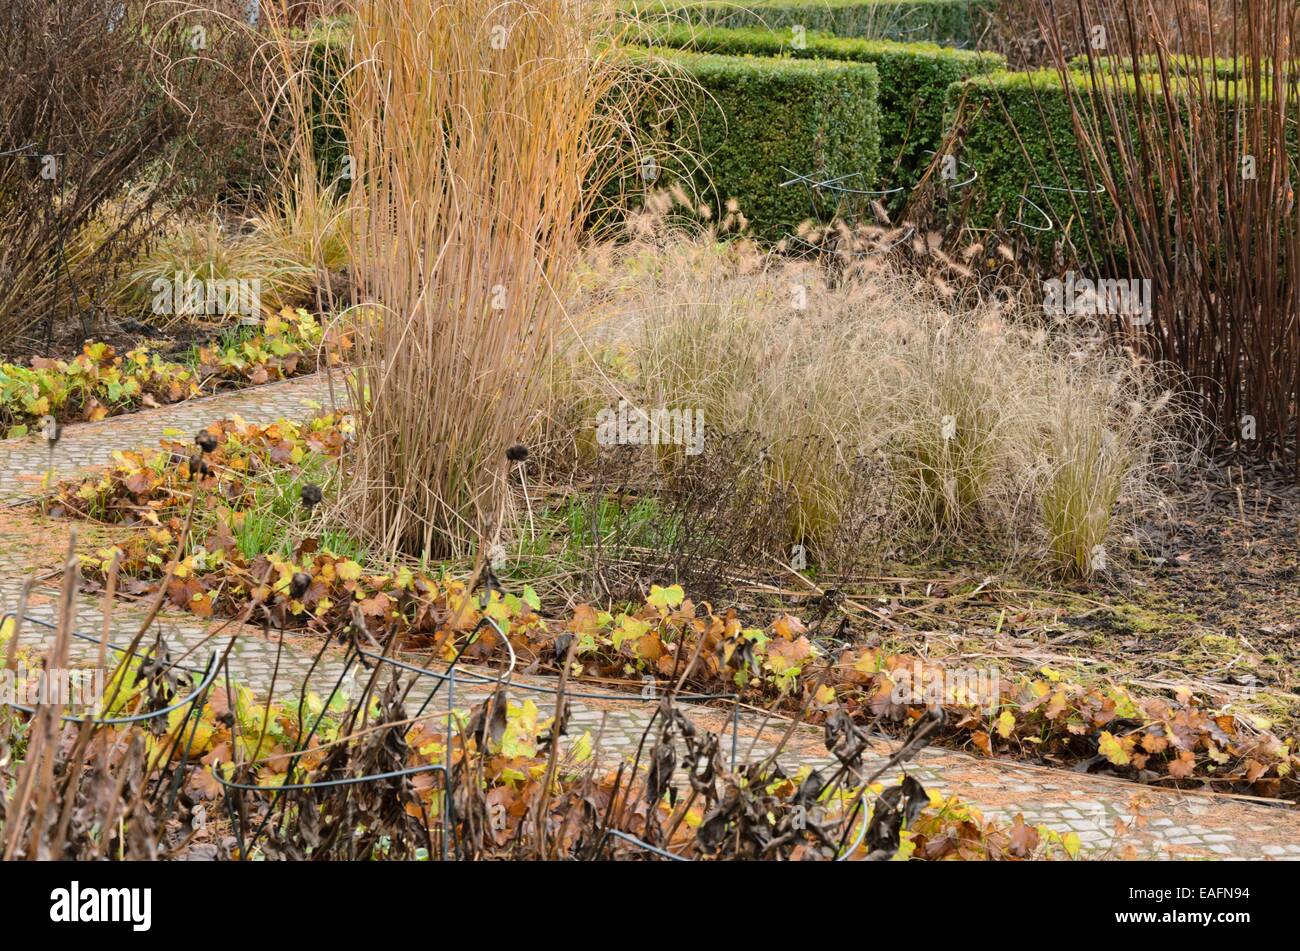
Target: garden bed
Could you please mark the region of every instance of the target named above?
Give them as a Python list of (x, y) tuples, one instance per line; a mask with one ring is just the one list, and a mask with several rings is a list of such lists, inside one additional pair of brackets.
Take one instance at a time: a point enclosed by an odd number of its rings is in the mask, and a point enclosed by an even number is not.
[[(220, 666), (215, 655), (206, 668), (170, 667), (132, 644), (114, 669), (95, 723), (48, 732), (34, 730), (30, 711), (0, 711), (6, 737), (14, 735), (19, 754), (0, 763), (22, 803), (32, 771), (52, 739), (79, 731), (111, 735), (110, 747), (126, 751), (117, 767), (171, 795), (131, 799), (100, 791), (57, 840), (56, 853), (68, 858), (288, 859), (579, 858), (643, 859), (655, 854), (681, 861), (735, 859), (1005, 860), (1075, 858), (1083, 847), (1077, 832), (1027, 824), (1020, 815), (1009, 826), (988, 820), (957, 797), (931, 794), (911, 775), (890, 788), (875, 780), (923, 750), (931, 723), (920, 723), (905, 747), (863, 781), (862, 737), (826, 733), (826, 746), (844, 766), (831, 777), (805, 766), (788, 775), (769, 756), (726, 766), (716, 734), (699, 729), (669, 695), (658, 703), (659, 728), (649, 738), (644, 762), (600, 767), (600, 737), (571, 727), (562, 679), (551, 718), (543, 716), (525, 684), (517, 701), (502, 686), (468, 707), (408, 715), (409, 686), (397, 680), (371, 681), (358, 699), (303, 689), (292, 702), (262, 699), (228, 675), (214, 686)], [(128, 822), (109, 821), (120, 808), (133, 824), (158, 823), (158, 841), (124, 838)], [(61, 755), (95, 760), (106, 744), (68, 743)], [(21, 634), (8, 616), (0, 625), (0, 651)], [(686, 747), (685, 776), (673, 774), (679, 745)], [(87, 769), (89, 787), (98, 788), (100, 769)], [(59, 624), (55, 637), (66, 651), (67, 628)], [(690, 789), (680, 802), (676, 790), (682, 779)], [(95, 821), (117, 836), (94, 834)], [(31, 654), (21, 645), (9, 661)]]
[[(902, 619), (948, 621), (949, 611), (989, 613), (978, 585), (973, 594), (929, 584), (921, 597), (867, 611), (866, 632), (853, 635), (846, 622), (830, 637), (824, 610), (807, 622), (769, 606), (747, 612), (772, 617), (762, 625), (690, 600), (679, 585), (653, 586), (643, 601), (604, 609), (588, 604), (548, 617), (533, 587), (489, 591), (485, 603), (458, 576), (373, 561), (351, 538), (323, 521), (337, 456), (346, 444), (350, 422), (333, 414), (299, 426), (283, 421), (267, 426), (222, 422), (207, 428), (210, 452), (177, 440), (154, 452), (124, 454), (107, 474), (63, 486), (46, 508), (52, 513), (137, 525), (140, 530), (82, 560), (88, 579), (103, 582), (117, 565), (119, 590), (144, 595), (164, 583), (166, 603), (201, 616), (260, 621), (326, 638), (383, 642), (395, 638), (404, 650), (426, 651), (443, 660), (504, 661), (505, 645), (478, 624), (486, 616), (501, 624), (519, 661), (530, 670), (560, 672), (561, 660), (576, 640), (573, 675), (607, 683), (668, 685), (697, 653), (689, 684), (701, 692), (738, 692), (748, 701), (804, 714), (815, 723), (841, 716), (894, 731), (923, 715), (929, 701), (900, 692), (900, 685), (950, 681), (974, 635), (949, 659), (940, 650), (923, 659), (910, 645), (919, 632)], [(1101, 674), (1082, 676), (1041, 660), (1043, 648), (1030, 646), (1021, 665), (1005, 664), (990, 697), (944, 695), (946, 721), (940, 741), (992, 755), (1007, 755), (1060, 765), (1078, 765), (1158, 784), (1189, 785), (1289, 799), (1299, 796), (1295, 742), (1279, 740), (1267, 718), (1241, 713), (1173, 676), (1168, 687), (1133, 687)], [(1008, 615), (1005, 603), (988, 642), (1024, 637), (1041, 617)], [(1079, 628), (1110, 611), (1093, 596), (1088, 610), (1075, 603)], [(1146, 626), (1141, 614), (1122, 610), (1113, 616)], [(840, 591), (849, 618), (862, 603)]]

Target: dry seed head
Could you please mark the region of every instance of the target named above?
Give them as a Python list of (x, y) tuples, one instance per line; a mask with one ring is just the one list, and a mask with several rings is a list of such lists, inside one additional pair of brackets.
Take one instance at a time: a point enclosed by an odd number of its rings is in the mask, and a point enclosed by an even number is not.
[(292, 576), (289, 591), (291, 597), (296, 600), (300, 599), (304, 596), (311, 585), (313, 580), (310, 574), (302, 572), (297, 572)]

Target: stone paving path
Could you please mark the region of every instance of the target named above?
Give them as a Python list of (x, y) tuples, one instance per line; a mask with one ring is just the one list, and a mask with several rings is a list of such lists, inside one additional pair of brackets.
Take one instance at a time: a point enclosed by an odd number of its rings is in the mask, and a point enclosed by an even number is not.
[[(281, 382), (224, 393), (105, 419), (94, 423), (78, 423), (65, 426), (52, 453), (39, 435), (0, 441), (0, 501), (29, 498), (38, 495), (44, 475), (52, 466), (58, 479), (68, 478), (87, 469), (111, 463), (113, 451), (156, 447), (167, 429), (177, 429), (189, 435), (216, 419), (239, 415), (252, 422), (268, 422), (280, 417), (298, 419), (311, 415), (310, 404), (331, 405), (330, 375), (328, 371)], [(346, 399), (341, 375), (334, 373), (333, 394), (339, 401)]]
[[(990, 817), (1007, 822), (1020, 813), (1029, 824), (1042, 823), (1062, 832), (1076, 831), (1090, 857), (1112, 858), (1131, 847), (1139, 857), (1269, 859), (1300, 860), (1300, 810), (1285, 804), (1266, 804), (1234, 797), (1158, 789), (1103, 777), (930, 749), (906, 766), (928, 789), (960, 796)], [(238, 414), (255, 423), (308, 414), (307, 402), (329, 403), (328, 382), (319, 375), (67, 428), (55, 454), (61, 476), (110, 461), (112, 450), (152, 446), (167, 428), (195, 430), (217, 418)], [(200, 668), (233, 638), (231, 674), (264, 697), (274, 677), (277, 695), (290, 698), (305, 685), (324, 696), (342, 673), (342, 650), (331, 646), (315, 671), (310, 670), (319, 645), (290, 636), (283, 644), (253, 628), (219, 628), (189, 616), (163, 612), (157, 624), (174, 656), (188, 652), (186, 663)], [(625, 695), (574, 685), (571, 689), (600, 696), (572, 701), (572, 732), (599, 734), (601, 758), (634, 755), (653, 706)], [(30, 496), (48, 462), (45, 446), (26, 440), (0, 441), (0, 499)], [(740, 757), (769, 752), (784, 734), (787, 724), (746, 710), (740, 714), (737, 741)], [(830, 763), (817, 728), (798, 727), (779, 760), (789, 773), (802, 764), (820, 766)], [(23, 579), (34, 567), (20, 551), (0, 552), (0, 606), (12, 611)], [(698, 725), (721, 733), (724, 751), (730, 748), (733, 718), (729, 708), (683, 705)], [(516, 676), (511, 689), (516, 700), (531, 695), (547, 717), (553, 709), (554, 679)], [(123, 603), (114, 608), (111, 638), (115, 644), (125, 645), (139, 627), (144, 606)], [(78, 602), (78, 630), (97, 635), (103, 625), (98, 599), (83, 595)], [(28, 616), (53, 622), (56, 590), (45, 586), (31, 601)], [(463, 708), (484, 698), (489, 687), (457, 683), (454, 704)], [(869, 761), (882, 764), (895, 747), (884, 739), (874, 743)], [(91, 663), (98, 649), (94, 644), (79, 641), (74, 662)], [(49, 629), (28, 625), (23, 643), (49, 637)], [(427, 690), (412, 694), (412, 713), (427, 694)], [(466, 670), (487, 677), (493, 672)], [(435, 702), (446, 704), (446, 691)]]

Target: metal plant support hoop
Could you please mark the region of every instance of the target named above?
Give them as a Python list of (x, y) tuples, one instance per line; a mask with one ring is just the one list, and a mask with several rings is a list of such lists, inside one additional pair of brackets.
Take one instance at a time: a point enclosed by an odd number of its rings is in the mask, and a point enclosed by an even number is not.
[[(174, 663), (167, 664), (163, 670), (182, 671), (199, 680), (193, 689), (183, 697), (158, 710), (122, 717), (107, 717), (60, 715), (61, 722), (80, 725), (89, 724), (100, 726), (128, 726), (168, 718), (173, 712), (188, 707), (176, 728), (175, 739), (168, 750), (167, 757), (154, 788), (155, 799), (161, 794), (166, 771), (174, 759), (182, 737), (188, 734), (180, 760), (172, 774), (171, 789), (167, 804), (162, 814), (163, 821), (170, 815), (180, 791), (182, 779), (187, 769), (208, 693), (221, 667), (220, 654), (213, 652), (204, 668)], [(126, 655), (126, 650), (92, 635), (71, 631), (71, 636), (86, 642), (101, 645), (119, 655)], [(31, 623), (50, 630), (56, 630), (54, 623), (29, 615), (24, 615), (24, 623)], [(7, 706), (31, 715), (37, 713), (37, 707), (5, 701)], [(17, 617), (12, 611), (0, 617), (0, 626)], [(150, 659), (149, 651), (136, 655), (143, 661)]]
[[(225, 805), (243, 861), (264, 833), (279, 801), (286, 792), (321, 790), (390, 781), (427, 773), (441, 774), (444, 803), (439, 818), (440, 857), (444, 861), (461, 854), (456, 836), (455, 794), (450, 741), (446, 742), (444, 762), (353, 777), (340, 777), (312, 782), (295, 781), (300, 760), (324, 718), (318, 716), (306, 736), (298, 741), (283, 783), (272, 787), (227, 779), (214, 763), (210, 773), (222, 788)], [(432, 678), (436, 683), (412, 720), (425, 719), (425, 710), (445, 684), (446, 707), (444, 713), (427, 715), (446, 719), (449, 738), (455, 722), (456, 684), (503, 687), (529, 694), (557, 697), (559, 687), (512, 681), (517, 659), (505, 633), (495, 620), (484, 616), (443, 672), (350, 645), (337, 680), (324, 702), (326, 706), (338, 695), (346, 678), (358, 663), (368, 666), (386, 665), (417, 678)], [(213, 652), (203, 669), (172, 662), (163, 669), (183, 671), (198, 680), (193, 690), (163, 709), (124, 717), (60, 716), (66, 723), (126, 726), (168, 717), (178, 709), (189, 708), (175, 730), (175, 738), (153, 793), (160, 796), (166, 772), (185, 738), (183, 751), (172, 775), (164, 819), (173, 810), (191, 755), (207, 696), (223, 665), (221, 654)], [(491, 627), (510, 653), (509, 666), (498, 676), (456, 670), (464, 653), (484, 627)], [(734, 693), (717, 694), (685, 693), (673, 695), (676, 700), (700, 703), (727, 701), (731, 706), (731, 771), (737, 770), (741, 695)], [(265, 816), (246, 842), (241, 817), (244, 794), (267, 794), (273, 797)], [(564, 698), (597, 700), (609, 703), (657, 704), (661, 699), (657, 695), (565, 690)], [(682, 862), (695, 861), (652, 844), (628, 832), (610, 828), (606, 833), (661, 859)], [(853, 844), (834, 860), (845, 861), (858, 849), (866, 835), (869, 820), (864, 809)], [(73, 631), (71, 636), (123, 655), (126, 650), (92, 635)], [(43, 619), (27, 616), (26, 621), (54, 631), (55, 625)], [(36, 707), (8, 702), (12, 708), (34, 715)], [(16, 617), (12, 612), (0, 617), (0, 623)], [(147, 651), (139, 655), (143, 661), (151, 657)]]
[[(557, 696), (559, 688), (541, 684), (517, 683), (512, 680), (516, 659), (505, 632), (493, 618), (483, 617), (444, 671), (434, 670), (358, 647), (351, 647), (344, 659), (344, 666), (324, 703), (328, 705), (356, 664), (363, 661), (373, 665), (386, 665), (419, 678), (431, 678), (436, 684), (421, 704), (413, 720), (423, 719), (430, 703), (445, 685), (446, 708), (438, 717), (446, 718), (449, 733), (453, 726), (457, 683), (464, 685), (505, 687), (528, 694)], [(449, 741), (445, 747), (445, 762), (402, 770), (309, 783), (293, 782), (297, 762), (292, 762), (284, 784), (273, 787), (230, 781), (213, 768), (212, 776), (224, 789), (227, 809), (234, 827), (239, 830), (237, 800), (244, 793), (263, 793), (276, 795), (271, 808), (247, 843), (240, 841), (241, 857), (248, 854), (246, 846), (254, 846), (265, 829), (280, 795), (287, 791), (302, 791), (386, 781), (422, 773), (440, 772), (445, 803), (440, 815), (440, 850), (443, 860), (459, 852), (456, 848), (454, 799), (455, 789), (451, 759), (451, 745)], [(505, 672), (496, 676), (457, 670), (461, 657), (483, 627), (491, 627), (510, 653), (510, 662)], [(737, 766), (740, 711), (739, 693), (715, 694), (676, 694), (676, 699), (694, 702), (727, 701), (731, 704), (731, 769)], [(565, 690), (565, 698), (643, 704), (658, 704), (660, 697), (621, 693)], [(319, 724), (319, 718), (306, 737), (299, 742), (295, 755), (304, 751)], [(619, 837), (638, 844), (641, 840), (622, 832)]]

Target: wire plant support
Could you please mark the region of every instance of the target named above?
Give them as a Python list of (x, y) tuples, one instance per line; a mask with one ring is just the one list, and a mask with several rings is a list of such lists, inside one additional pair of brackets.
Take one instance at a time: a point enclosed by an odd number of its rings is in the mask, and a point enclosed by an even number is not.
[[(357, 664), (374, 668), (385, 666), (413, 676), (413, 684), (407, 688), (408, 696), (416, 680), (434, 680), (434, 685), (410, 721), (411, 725), (432, 715), (447, 721), (449, 733), (456, 723), (457, 683), (464, 687), (496, 687), (541, 696), (557, 697), (560, 688), (542, 684), (515, 682), (513, 676), (517, 660), (503, 629), (494, 619), (484, 616), (444, 670), (435, 670), (359, 647), (349, 650), (335, 685), (324, 701), (326, 705), (339, 693), (346, 678)], [(296, 780), (297, 761), (292, 764), (282, 783), (273, 787), (229, 780), (215, 767), (211, 770), (213, 778), (223, 787), (232, 824), (239, 822), (241, 794), (271, 794), (275, 797), (266, 817), (249, 839), (240, 841), (240, 856), (248, 856), (256, 847), (281, 796), (287, 791), (303, 791), (383, 782), (425, 773), (440, 774), (444, 798), (439, 835), (441, 856), (444, 861), (457, 852), (455, 840), (455, 814), (456, 782), (452, 765), (452, 743), (445, 743), (445, 762), (361, 776), (306, 782)], [(479, 632), (489, 626), (509, 651), (509, 662), (505, 671), (495, 676), (458, 668), (465, 651), (475, 640)], [(740, 695), (736, 693), (717, 694), (681, 693), (674, 698), (685, 702), (708, 703), (722, 701), (730, 704), (731, 733), (729, 756), (732, 770), (737, 768), (739, 752)], [(565, 699), (591, 699), (605, 703), (658, 704), (662, 697), (607, 691), (564, 690)], [(427, 708), (445, 686), (445, 709), (438, 714), (426, 714)], [(306, 752), (320, 720), (300, 743), (294, 753)], [(635, 840), (630, 834), (622, 833), (617, 837)], [(493, 703), (494, 693), (485, 702)]]
[[(158, 722), (157, 736), (170, 735), (161, 769), (153, 783), (152, 802), (168, 793), (163, 818), (171, 815), (191, 768), (204, 768), (218, 786), (241, 862), (255, 857), (274, 824), (288, 823), (294, 810), (319, 806), (318, 792), (397, 784), (402, 795), (411, 794), (404, 781), (427, 773), (437, 777), (433, 801), (416, 797), (427, 858), (464, 859), (458, 803), (477, 787), (463, 788), (478, 781), (472, 770), (458, 769), (452, 755), (454, 730), (464, 738), (469, 727), (457, 707), (471, 691), (484, 697), (480, 711), (487, 723), (494, 703), (508, 703), (510, 691), (552, 698), (555, 708), (551, 742), (556, 744), (564, 731), (562, 707), (571, 699), (591, 699), (606, 704), (654, 705), (632, 764), (632, 781), (639, 775), (636, 766), (657, 719), (663, 717), (659, 743), (677, 744), (694, 732), (676, 733), (674, 724), (690, 724), (672, 705), (674, 701), (708, 704), (724, 703), (730, 706), (730, 774), (739, 775), (740, 693), (663, 692), (637, 693), (566, 689), (566, 685), (514, 681), (518, 660), (504, 629), (496, 620), (484, 614), (442, 670), (391, 656), (393, 641), (378, 650), (366, 649), (358, 636), (352, 638), (319, 714), (305, 733), (301, 723), (291, 750), (273, 755), (290, 763), (275, 785), (258, 783), (251, 774), (268, 759), (194, 766), (191, 760), (209, 692), (223, 668), (230, 684), (229, 656), (234, 637), (223, 652), (213, 652), (202, 668), (171, 661), (159, 636), (147, 650), (129, 652), (98, 637), (68, 629), (68, 635), (119, 655), (118, 669), (134, 659), (149, 675), (177, 671), (190, 680), (190, 689), (181, 696), (166, 695), (163, 708), (122, 716), (61, 716), (64, 722), (86, 726), (126, 726)], [(330, 706), (358, 666), (370, 672), (369, 682), (350, 710), (368, 711), (378, 688), (385, 687), (389, 700), (404, 704), (421, 683), (429, 688), (413, 718), (390, 706), (390, 719), (354, 735), (351, 729), (327, 746), (347, 745), (366, 732), (401, 730), (400, 750), (415, 723), (433, 717), (446, 722), (442, 761), (351, 775), (318, 775), (304, 760)], [(876, 822), (862, 798), (863, 790), (888, 769), (906, 759), (917, 738), (911, 738), (864, 783), (858, 783), (863, 735), (853, 730), (854, 741), (847, 756), (835, 747), (842, 766), (830, 782), (815, 778), (821, 796), (840, 786), (840, 779), (852, 778), (859, 786), (836, 823), (834, 861), (847, 861), (857, 854)], [(606, 840), (617, 840), (661, 861), (697, 861), (607, 822), (598, 828), (594, 857), (599, 857)], [(494, 633), (509, 656), (503, 670), (493, 673), (464, 669), (464, 655), (486, 630)], [(260, 817), (249, 816), (248, 797), (271, 797)], [(324, 641), (302, 685), (303, 693), (330, 643)], [(759, 776), (775, 763), (775, 752), (759, 761)], [(56, 624), (24, 614), (25, 620), (55, 631)], [(702, 765), (684, 761), (696, 793), (696, 769)], [(14, 708), (33, 715), (39, 707), (10, 703)], [(428, 712), (440, 694), (446, 706), (435, 713)], [(698, 774), (710, 789), (715, 781), (710, 772)], [(392, 790), (380, 789), (371, 798), (392, 795)], [(172, 715), (185, 710), (178, 722)]]
[[(221, 667), (221, 654), (213, 652), (205, 666), (201, 668), (169, 662), (156, 668), (158, 672), (181, 671), (196, 681), (189, 693), (161, 708), (126, 716), (82, 715), (60, 714), (60, 721), (67, 724), (105, 726), (126, 726), (160, 722), (166, 725), (175, 711), (186, 709), (175, 729), (175, 739), (168, 748), (164, 766), (154, 787), (154, 800), (161, 794), (167, 769), (173, 763), (182, 738), (188, 734), (180, 760), (172, 774), (171, 790), (167, 804), (162, 813), (163, 820), (170, 816), (181, 788), (208, 695)], [(73, 638), (105, 647), (125, 660), (128, 652), (123, 648), (104, 642), (101, 638), (73, 630), (69, 632)], [(51, 630), (57, 630), (56, 625), (46, 620), (24, 613), (23, 621)], [(29, 715), (37, 714), (36, 706), (4, 700), (5, 705)], [(17, 617), (13, 611), (0, 616), (0, 627)], [(150, 654), (138, 655), (142, 663), (151, 662)]]

